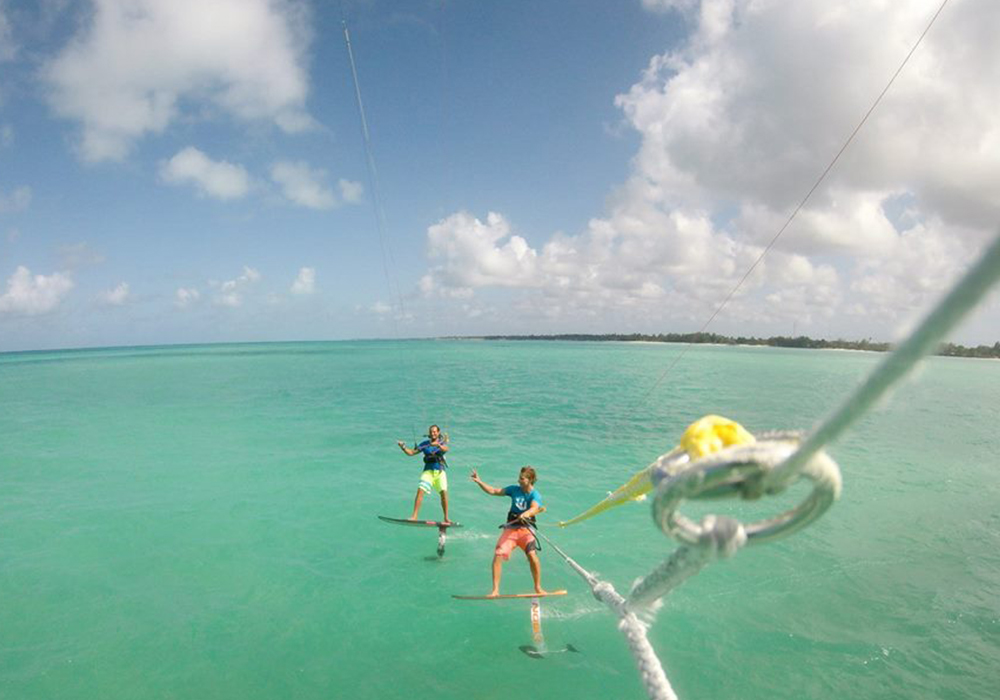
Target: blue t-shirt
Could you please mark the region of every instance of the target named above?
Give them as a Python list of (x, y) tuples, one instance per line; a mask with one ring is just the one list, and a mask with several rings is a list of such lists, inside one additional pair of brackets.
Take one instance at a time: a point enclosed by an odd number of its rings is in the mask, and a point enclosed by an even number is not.
[(423, 453), (424, 469), (439, 470), (444, 470), (447, 466), (444, 454), (441, 450), (439, 445), (432, 445), (429, 439), (418, 444), (415, 448)]
[(511, 485), (503, 489), (504, 494), (511, 498), (511, 508), (508, 514), (508, 522), (515, 520), (520, 514), (528, 510), (533, 502), (541, 506), (542, 502), (538, 493), (534, 488), (528, 493), (524, 492), (519, 485)]

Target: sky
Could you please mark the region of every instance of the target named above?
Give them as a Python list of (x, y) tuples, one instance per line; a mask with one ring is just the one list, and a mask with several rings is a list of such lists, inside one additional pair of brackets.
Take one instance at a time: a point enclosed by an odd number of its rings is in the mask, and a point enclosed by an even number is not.
[[(995, 0), (951, 0), (850, 146), (752, 273), (736, 287), (836, 155), (925, 29), (941, 0), (323, 0), (0, 0), (0, 351), (155, 344), (565, 333), (686, 333), (702, 329), (732, 335), (901, 340), (1000, 230), (1000, 6)], [(1000, 297), (994, 291), (951, 338), (967, 346), (1000, 342)]]

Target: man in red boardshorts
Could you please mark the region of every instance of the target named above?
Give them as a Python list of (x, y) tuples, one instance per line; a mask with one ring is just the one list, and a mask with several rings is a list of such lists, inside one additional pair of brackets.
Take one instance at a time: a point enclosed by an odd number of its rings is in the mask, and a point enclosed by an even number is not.
[(534, 531), (535, 521), (534, 517), (542, 508), (542, 502), (534, 486), (537, 476), (535, 470), (529, 466), (525, 466), (520, 471), (517, 484), (501, 488), (490, 486), (479, 479), (477, 471), (473, 469), (470, 477), (486, 494), (498, 496), (510, 496), (511, 506), (504, 529), (497, 542), (492, 565), (492, 590), (488, 597), (498, 596), (503, 564), (516, 546), (524, 550), (528, 560), (536, 593), (544, 594), (540, 581), (540, 561), (537, 553), (538, 545)]

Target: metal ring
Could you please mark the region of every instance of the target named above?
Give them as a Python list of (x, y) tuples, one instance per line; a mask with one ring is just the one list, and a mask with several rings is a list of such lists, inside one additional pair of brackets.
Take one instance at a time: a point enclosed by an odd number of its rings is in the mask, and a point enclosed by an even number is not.
[[(756, 497), (767, 474), (793, 454), (802, 440), (799, 433), (770, 433), (759, 437), (756, 444), (730, 447), (695, 461), (681, 471), (672, 474), (654, 470), (651, 476), (658, 489), (652, 507), (654, 520), (663, 532), (674, 539), (689, 545), (699, 545), (706, 529), (679, 513), (678, 509), (685, 499), (713, 499), (729, 497)], [(744, 526), (748, 544), (757, 544), (774, 540), (803, 528), (820, 517), (840, 494), (841, 476), (837, 464), (822, 451), (810, 458), (800, 473), (814, 482), (814, 489), (797, 507), (771, 518)]]

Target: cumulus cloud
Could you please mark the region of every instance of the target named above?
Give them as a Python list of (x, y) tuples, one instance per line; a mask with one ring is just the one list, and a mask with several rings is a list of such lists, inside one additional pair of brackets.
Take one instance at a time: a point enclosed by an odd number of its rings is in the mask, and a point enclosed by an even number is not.
[(8, 194), (0, 191), (0, 213), (8, 213), (22, 211), (28, 208), (31, 202), (32, 196), (32, 189), (27, 186), (22, 186), (15, 189)]
[(130, 288), (127, 282), (122, 282), (112, 289), (102, 292), (99, 297), (102, 302), (108, 305), (115, 306), (123, 306), (129, 298), (130, 294)]
[(218, 284), (219, 292), (215, 300), (220, 305), (231, 307), (238, 307), (242, 305), (246, 292), (262, 278), (256, 269), (245, 266), (241, 275), (234, 279), (223, 282)]
[(15, 272), (7, 281), (7, 290), (0, 298), (0, 313), (27, 315), (37, 315), (46, 313), (55, 309), (74, 286), (70, 275), (56, 272), (51, 275), (32, 275), (29, 269), (23, 266), (18, 266)]
[(302, 267), (292, 284), (290, 290), (293, 294), (308, 295), (315, 292), (315, 268), (307, 267)]
[(307, 81), (304, 64), (310, 38), (304, 19), (305, 5), (297, 0), (213, 0), (98, 0), (91, 17), (57, 57), (44, 66), (42, 74), (48, 89), (48, 101), (56, 113), (81, 125), (80, 153), (87, 161), (122, 160), (136, 141), (149, 133), (161, 133), (188, 109), (203, 115), (206, 109), (246, 122), (267, 121), (290, 133), (311, 127), (312, 121), (305, 109)]
[(484, 223), (467, 212), (459, 212), (430, 227), (428, 237), (431, 258), (443, 258), (444, 262), (437, 270), (449, 279), (449, 285), (460, 288), (483, 286), (537, 286), (539, 280), (536, 264), (537, 254), (521, 236), (511, 235), (509, 223), (499, 214), (490, 211)]
[(241, 198), (249, 191), (250, 179), (245, 169), (241, 166), (222, 161), (214, 161), (197, 148), (187, 147), (176, 154), (168, 161), (161, 163), (160, 176), (163, 181), (170, 184), (190, 184), (195, 186), (201, 194), (223, 200)]
[[(747, 2), (700, 2), (697, 33), (683, 49), (653, 58), (641, 82), (617, 101), (642, 138), (630, 208), (652, 205), (667, 210), (693, 201), (714, 214), (735, 205), (740, 213), (728, 229), (712, 231), (712, 243), (728, 240), (730, 251), (764, 245), (825, 166), (937, 9), (937, 2), (858, 6), (848, 12), (818, 1), (785, 6)], [(1000, 181), (1000, 162), (989, 145), (1000, 144), (1000, 131), (993, 116), (1000, 107), (1000, 94), (988, 87), (1000, 77), (1000, 66), (987, 35), (1000, 29), (1000, 6), (975, 1), (963, 10), (944, 15), (855, 143), (779, 243), (779, 250), (815, 258), (837, 259), (846, 273), (845, 298), (872, 266), (893, 275), (887, 286), (908, 292), (853, 299), (883, 314), (913, 308), (939, 292), (987, 237), (1000, 209), (1000, 192), (985, 183)], [(913, 198), (914, 215), (906, 229), (886, 215), (887, 204), (901, 195)], [(817, 290), (817, 309), (829, 305), (828, 276), (818, 275), (808, 281)], [(771, 260), (769, 284), (780, 283), (782, 260)], [(916, 278), (935, 281), (917, 289), (911, 282)], [(966, 48), (956, 56), (951, 48), (956, 40)]]
[(330, 209), (337, 206), (338, 202), (334, 192), (324, 184), (326, 174), (323, 169), (314, 169), (304, 162), (288, 162), (284, 161), (272, 164), (271, 173), (272, 180), (279, 185), (283, 194), (288, 200), (297, 205), (315, 209)]
[(200, 291), (196, 288), (182, 288), (177, 289), (175, 293), (175, 305), (180, 308), (187, 308), (197, 303), (201, 296)]
[[(428, 228), (428, 245), (434, 266), (419, 283), (423, 293), (468, 297), (487, 287), (513, 287), (535, 301), (524, 308), (557, 309), (565, 317), (605, 319), (616, 310), (636, 311), (636, 318), (702, 323), (748, 271), (847, 138), (923, 30), (940, 2), (830, 4), (822, 0), (780, 3), (745, 0), (645, 0), (647, 9), (686, 12), (694, 32), (677, 48), (651, 58), (641, 80), (615, 99), (628, 125), (641, 137), (630, 177), (611, 193), (606, 210), (576, 235), (555, 234), (539, 245), (529, 245), (500, 214), (490, 214), (484, 222), (460, 212)], [(940, 294), (990, 237), (1000, 217), (1000, 121), (1000, 67), (994, 41), (1000, 30), (1000, 3), (973, 0), (947, 9), (863, 130), (792, 224), (730, 302), (724, 316), (736, 321), (750, 319), (787, 328), (793, 320), (815, 322), (821, 331), (849, 313), (895, 322)], [(906, 201), (906, 215), (893, 211)]]

